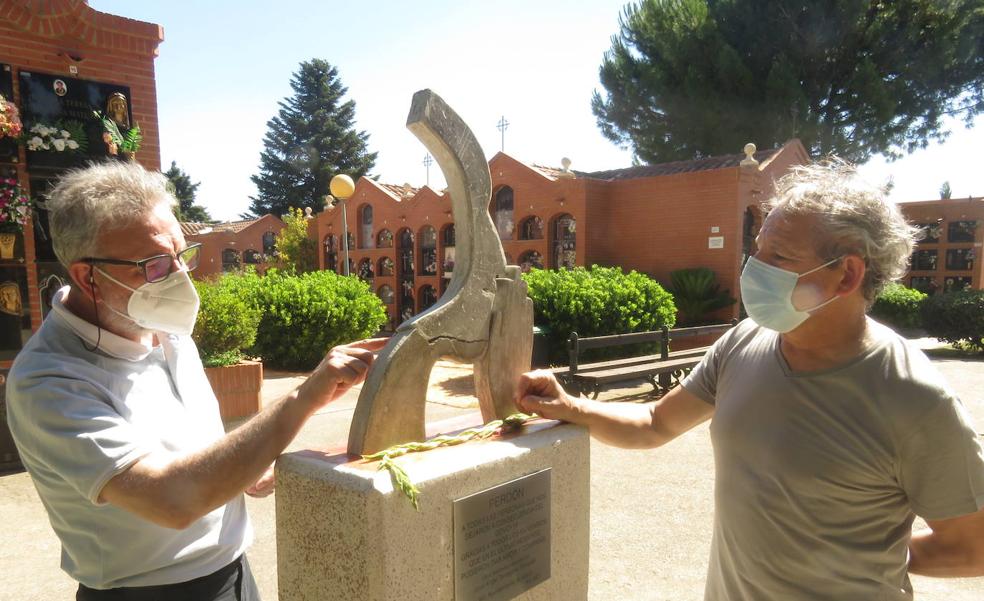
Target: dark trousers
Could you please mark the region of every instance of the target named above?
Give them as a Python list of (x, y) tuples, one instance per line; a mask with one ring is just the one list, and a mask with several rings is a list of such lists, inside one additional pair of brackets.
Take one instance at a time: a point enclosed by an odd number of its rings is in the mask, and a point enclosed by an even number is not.
[(247, 560), (245, 554), (228, 565), (209, 575), (185, 582), (167, 585), (136, 587), (126, 587), (104, 590), (95, 590), (80, 584), (76, 596), (76, 601), (260, 601), (260, 597)]

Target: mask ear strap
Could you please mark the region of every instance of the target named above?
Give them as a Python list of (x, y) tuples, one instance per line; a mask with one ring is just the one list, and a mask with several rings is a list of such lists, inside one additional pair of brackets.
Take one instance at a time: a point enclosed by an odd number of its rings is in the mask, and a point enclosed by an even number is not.
[(94, 289), (94, 284), (93, 267), (90, 263), (89, 278), (90, 290), (94, 311), (96, 317), (97, 339), (95, 346), (90, 349), (83, 338), (82, 342), (83, 346), (87, 351), (92, 352), (98, 350), (101, 339), (101, 327), (98, 312), (98, 306), (95, 298)]

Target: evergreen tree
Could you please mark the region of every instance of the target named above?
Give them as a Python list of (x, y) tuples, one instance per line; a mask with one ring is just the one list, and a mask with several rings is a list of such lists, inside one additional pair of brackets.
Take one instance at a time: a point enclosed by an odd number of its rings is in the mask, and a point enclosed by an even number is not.
[(942, 185), (939, 192), (940, 198), (943, 200), (952, 198), (952, 194), (951, 187), (949, 181), (945, 181)]
[(179, 221), (190, 222), (202, 222), (209, 223), (213, 221), (206, 208), (200, 205), (195, 204), (197, 190), (201, 182), (192, 183), (189, 175), (177, 166), (174, 160), (169, 169), (162, 174), (168, 179), (168, 188), (180, 203), (174, 210), (175, 215)]
[(324, 198), (329, 192), (329, 182), (334, 175), (346, 174), (356, 180), (372, 169), (377, 153), (369, 152), (367, 147), (368, 133), (355, 130), (355, 102), (342, 100), (347, 91), (338, 77), (338, 70), (323, 60), (314, 59), (302, 63), (290, 82), (295, 95), (281, 101), (279, 114), (269, 121), (260, 163), (260, 173), (251, 177), (257, 188), (257, 196), (251, 198), (250, 212), (255, 216), (271, 213), (280, 216), (287, 214), (289, 208), (311, 208), (315, 211), (323, 210)]
[(969, 123), (974, 115), (984, 111), (984, 11), (979, 0), (653, 0), (643, 0), (626, 8), (620, 20), (620, 29), (599, 70), (606, 97), (595, 91), (591, 106), (605, 137), (631, 148), (646, 163), (737, 153), (749, 141), (765, 149), (797, 136), (814, 156), (832, 153), (859, 163), (878, 152), (894, 158), (946, 136), (941, 120), (946, 114), (960, 114)]

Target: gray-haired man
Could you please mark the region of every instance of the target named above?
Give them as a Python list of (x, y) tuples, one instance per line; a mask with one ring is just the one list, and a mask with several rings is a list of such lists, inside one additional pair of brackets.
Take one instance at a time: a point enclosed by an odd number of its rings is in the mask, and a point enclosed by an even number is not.
[(252, 535), (242, 492), (263, 496), (273, 490), (270, 466), (311, 414), (363, 379), (382, 340), (366, 341), (333, 349), (302, 386), (226, 436), (215, 401), (190, 334), (199, 303), (188, 274), (198, 263), (199, 247), (187, 245), (171, 210), (175, 200), (166, 190), (164, 177), (133, 164), (109, 162), (67, 174), (54, 188), (47, 203), (55, 253), (67, 270), (72, 284), (57, 292), (51, 313), (15, 360), (7, 385), (8, 419), (15, 442), (62, 543), (62, 568), (80, 583), (77, 599), (259, 599), (244, 554)]
[[(866, 310), (881, 288), (905, 272), (914, 232), (877, 189), (862, 184), (848, 165), (833, 162), (797, 169), (778, 183), (777, 194), (757, 239), (758, 253), (748, 261), (741, 278), (742, 299), (750, 317), (719, 340), (682, 384), (651, 406), (600, 403), (568, 397), (549, 372), (532, 372), (521, 379), (516, 400), (524, 410), (587, 425), (594, 436), (610, 444), (631, 448), (658, 447), (708, 419), (715, 458), (715, 523), (705, 596), (708, 601), (912, 600), (909, 572), (939, 576), (984, 576), (984, 459), (979, 441), (961, 405), (926, 357), (890, 330), (866, 317)], [(931, 530), (910, 535), (915, 514), (926, 519)]]

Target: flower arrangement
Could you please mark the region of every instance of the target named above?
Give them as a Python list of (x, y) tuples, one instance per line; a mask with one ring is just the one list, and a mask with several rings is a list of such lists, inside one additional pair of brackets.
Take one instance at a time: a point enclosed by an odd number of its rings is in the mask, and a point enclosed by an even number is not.
[(67, 121), (49, 125), (39, 122), (32, 125), (28, 132), (29, 136), (26, 141), (26, 146), (29, 151), (74, 152), (84, 152), (87, 145), (87, 140), (82, 124), (74, 121)]
[(23, 232), (23, 226), (28, 222), (31, 203), (30, 198), (19, 185), (17, 180), (13, 178), (0, 178), (0, 227), (8, 227), (12, 226), (19, 232)]
[(22, 132), (22, 125), (16, 105), (12, 102), (5, 99), (3, 95), (0, 95), (0, 139), (5, 137), (14, 138), (18, 138)]

